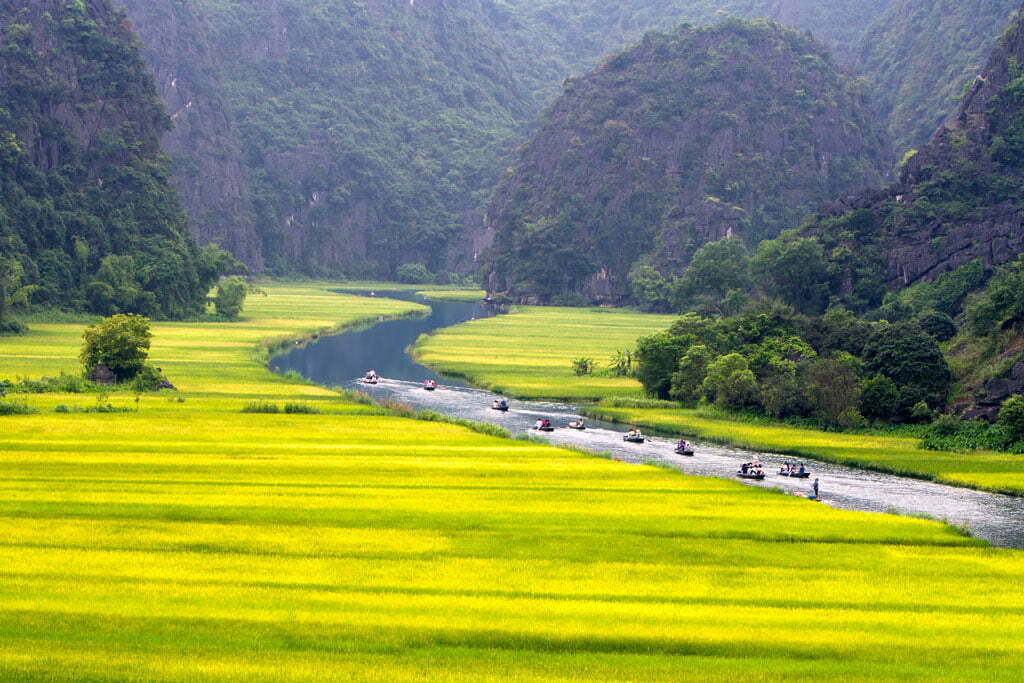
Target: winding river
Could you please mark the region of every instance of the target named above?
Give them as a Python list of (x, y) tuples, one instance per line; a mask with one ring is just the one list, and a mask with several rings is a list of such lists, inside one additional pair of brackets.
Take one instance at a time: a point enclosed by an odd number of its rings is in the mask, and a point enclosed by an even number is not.
[[(610, 453), (615, 459), (630, 463), (661, 463), (688, 474), (733, 479), (740, 463), (759, 457), (769, 475), (765, 482), (743, 482), (754, 486), (777, 487), (796, 495), (808, 495), (814, 477), (819, 480), (822, 502), (838, 508), (862, 511), (925, 515), (967, 527), (972, 534), (997, 546), (1024, 549), (1024, 498), (993, 494), (826, 463), (808, 462), (812, 480), (796, 480), (774, 475), (780, 465), (795, 458), (696, 442), (696, 457), (680, 457), (673, 452), (674, 439), (653, 436), (645, 445), (622, 442), (623, 426), (588, 420), (589, 429), (583, 432), (562, 428), (543, 436), (550, 441)], [(495, 316), (499, 311), (482, 303), (430, 302), (431, 312), (427, 316), (386, 321), (368, 328), (322, 338), (307, 346), (295, 349), (273, 359), (270, 367), (279, 372), (294, 370), (320, 385), (359, 388), (378, 398), (397, 399), (418, 409), (430, 409), (455, 417), (501, 425), (514, 434), (531, 432), (537, 418), (546, 418), (559, 427), (578, 417), (576, 406), (548, 402), (510, 401), (511, 410), (506, 414), (489, 409), (495, 395), (466, 386), (462, 381), (441, 376), (414, 362), (406, 352), (420, 335), (474, 319)], [(362, 292), (360, 294), (406, 300), (423, 301), (411, 292)], [(376, 386), (363, 386), (358, 379), (371, 368), (385, 378)], [(440, 387), (433, 393), (421, 387), (426, 379), (438, 380)]]

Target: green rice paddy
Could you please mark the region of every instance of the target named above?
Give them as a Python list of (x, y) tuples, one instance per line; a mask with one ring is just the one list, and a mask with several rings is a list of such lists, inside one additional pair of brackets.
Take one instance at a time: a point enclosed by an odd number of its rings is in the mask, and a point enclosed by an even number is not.
[[(773, 492), (600, 459), (536, 444), (489, 437), (452, 425), (399, 418), (264, 370), (257, 347), (271, 340), (412, 310), (413, 304), (330, 295), (322, 285), (271, 285), (266, 298), (253, 298), (241, 323), (156, 324), (154, 357), (184, 393), (145, 397), (138, 413), (48, 413), (56, 403), (89, 403), (91, 396), (30, 396), (40, 413), (0, 420), (0, 679), (110, 680), (737, 680), (822, 679), (1019, 680), (1024, 656), (1024, 553), (990, 548), (938, 522), (842, 511)], [(28, 337), (0, 339), (0, 377), (73, 371), (81, 326), (36, 324)], [(239, 411), (249, 398), (315, 401), (319, 415), (245, 414)], [(114, 395), (111, 402), (133, 406), (133, 396)]]
[[(418, 360), (447, 374), (464, 377), (476, 385), (516, 397), (585, 401), (611, 397), (642, 396), (641, 384), (630, 378), (615, 376), (608, 367), (615, 352), (633, 349), (637, 338), (667, 329), (676, 318), (669, 316), (649, 315), (621, 309), (592, 308), (517, 307), (508, 315), (473, 321), (437, 332), (420, 340), (415, 350)], [(597, 365), (595, 374), (579, 377), (573, 373), (572, 361), (577, 358), (591, 358)]]

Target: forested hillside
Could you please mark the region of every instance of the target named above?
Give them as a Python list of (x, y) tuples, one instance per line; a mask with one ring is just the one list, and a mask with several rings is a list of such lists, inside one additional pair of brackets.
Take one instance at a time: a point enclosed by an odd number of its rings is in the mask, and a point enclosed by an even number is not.
[(163, 147), (173, 160), (173, 180), (189, 216), (191, 228), (201, 244), (216, 243), (256, 270), (262, 269), (262, 248), (257, 233), (233, 110), (225, 96), (219, 55), (210, 41), (210, 27), (189, 0), (162, 2), (151, 0), (116, 0), (123, 5), (136, 30), (144, 39), (142, 56), (153, 71), (158, 89), (170, 112), (172, 128), (163, 135)]
[(160, 137), (171, 125), (125, 18), (105, 0), (35, 0), (30, 3), (0, 1), (0, 264), (8, 289), (30, 286), (34, 303), (89, 309), (102, 313), (129, 310), (155, 316), (178, 317), (198, 311), (222, 264), (213, 251), (201, 252), (188, 232), (185, 215), (169, 179), (168, 162), (160, 153)]
[(164, 143), (175, 160), (175, 178), (201, 242), (217, 241), (251, 265), (267, 264), (273, 271), (393, 276), (396, 265), (411, 261), (425, 262), (435, 271), (473, 268), (474, 257), (489, 243), (490, 234), (483, 229), (482, 211), (502, 168), (508, 165), (514, 147), (525, 139), (539, 112), (556, 97), (565, 76), (590, 70), (606, 52), (617, 51), (652, 28), (669, 29), (681, 22), (712, 23), (730, 13), (745, 17), (768, 16), (812, 31), (848, 54), (889, 0), (821, 3), (811, 0), (627, 0), (617, 3), (558, 0), (473, 0), (469, 2), (386, 0), (355, 3), (344, 0), (146, 0), (123, 0), (146, 46), (145, 53), (177, 124)]
[(860, 309), (878, 305), (882, 291), (868, 283), (885, 283), (891, 291), (934, 280), (977, 261), (986, 268), (1007, 263), (1024, 251), (1024, 95), (1024, 33), (1019, 17), (1006, 31), (965, 95), (959, 111), (903, 168), (899, 182), (878, 192), (837, 204), (803, 232), (823, 242), (840, 276), (832, 284), (834, 294), (847, 305)]
[(702, 244), (732, 234), (755, 244), (794, 224), (821, 202), (854, 189), (881, 183), (891, 160), (886, 142), (859, 87), (836, 69), (826, 49), (805, 35), (772, 23), (729, 20), (713, 28), (684, 27), (667, 34), (648, 34), (639, 46), (608, 59), (594, 74), (567, 82), (564, 95), (542, 119), (539, 129), (499, 188), (488, 215), (497, 234), (487, 287), (517, 300), (623, 299), (629, 292), (629, 270), (646, 262), (665, 272), (680, 270)]
[(956, 0), (892, 0), (888, 9), (877, 18), (872, 28), (864, 35), (856, 58), (855, 67), (869, 82), (873, 98), (887, 122), (900, 151), (926, 143), (950, 113), (954, 111), (965, 88), (981, 70), (995, 42), (1019, 5), (1018, 0), (974, 0), (967, 2)]

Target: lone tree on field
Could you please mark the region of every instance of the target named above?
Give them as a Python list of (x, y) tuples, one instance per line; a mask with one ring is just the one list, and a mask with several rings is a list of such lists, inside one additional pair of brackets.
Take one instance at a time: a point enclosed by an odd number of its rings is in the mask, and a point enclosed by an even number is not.
[(233, 276), (224, 279), (219, 283), (217, 293), (214, 298), (214, 302), (217, 314), (228, 319), (234, 319), (239, 316), (243, 308), (250, 287), (242, 276)]
[(132, 379), (144, 368), (151, 342), (150, 320), (143, 316), (132, 314), (118, 314), (105, 319), (98, 323), (87, 328), (83, 335), (84, 342), (80, 358), (84, 366), (86, 375), (90, 375), (100, 365), (106, 366), (121, 382)]

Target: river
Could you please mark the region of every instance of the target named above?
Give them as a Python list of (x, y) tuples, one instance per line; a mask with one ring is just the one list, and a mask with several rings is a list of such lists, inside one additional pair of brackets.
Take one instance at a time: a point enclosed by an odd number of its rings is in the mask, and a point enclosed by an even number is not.
[[(362, 389), (379, 399), (396, 399), (418, 409), (430, 409), (455, 417), (501, 425), (514, 434), (533, 433), (559, 444), (569, 444), (611, 454), (615, 459), (630, 463), (660, 463), (692, 475), (734, 479), (739, 464), (757, 457), (764, 463), (768, 479), (744, 484), (779, 489), (797, 495), (807, 495), (815, 478), (819, 481), (822, 502), (840, 509), (925, 515), (967, 527), (973, 535), (998, 546), (1024, 549), (1024, 498), (982, 492), (826, 463), (805, 461), (812, 473), (812, 480), (795, 480), (775, 475), (782, 463), (795, 461), (795, 457), (758, 453), (696, 441), (695, 458), (675, 455), (673, 439), (655, 436), (642, 445), (622, 441), (623, 426), (588, 420), (589, 429), (581, 432), (563, 427), (578, 415), (576, 406), (550, 402), (510, 401), (511, 411), (502, 414), (489, 408), (496, 395), (466, 386), (464, 382), (441, 376), (413, 361), (407, 352), (420, 335), (474, 319), (498, 315), (497, 308), (481, 303), (430, 301), (431, 312), (427, 316), (386, 321), (367, 328), (329, 336), (274, 358), (270, 367), (278, 372), (295, 371), (321, 385)], [(412, 292), (360, 292), (362, 294), (406, 300), (423, 301)], [(531, 429), (538, 418), (546, 418), (559, 428), (554, 433), (540, 434)], [(368, 369), (375, 369), (384, 379), (376, 386), (365, 386), (358, 381)], [(430, 379), (440, 382), (438, 391), (424, 391), (423, 381)]]

